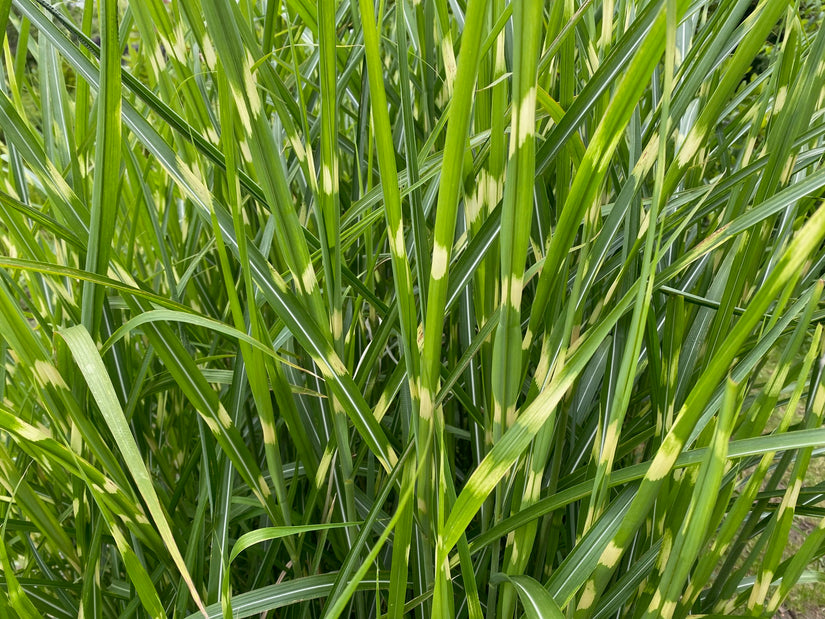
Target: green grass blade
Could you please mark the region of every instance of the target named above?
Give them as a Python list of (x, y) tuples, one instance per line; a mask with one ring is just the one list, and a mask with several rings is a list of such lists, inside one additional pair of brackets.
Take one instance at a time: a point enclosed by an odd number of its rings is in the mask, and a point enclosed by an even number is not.
[(502, 578), (511, 584), (518, 594), (526, 613), (527, 619), (563, 619), (564, 614), (547, 591), (540, 583), (528, 576), (522, 575), (509, 576), (502, 574)]
[[(121, 142), (121, 47), (118, 41), (118, 6), (116, 0), (103, 0), (99, 5), (99, 20), (102, 42), (100, 76), (100, 92), (98, 100), (98, 117), (96, 133), (95, 171), (86, 259), (86, 271), (105, 275), (108, 271), (108, 265), (118, 208)], [(103, 290), (96, 287), (90, 282), (85, 282), (82, 305), (82, 321), (90, 333), (96, 333), (98, 329)]]
[(186, 567), (168, 523), (167, 516), (156, 494), (150, 474), (143, 463), (143, 459), (127, 424), (102, 360), (87, 330), (82, 325), (60, 331), (61, 337), (66, 341), (80, 369), (135, 482), (154, 520), (159, 533), (186, 583), (195, 602), (201, 611), (206, 614), (205, 607)]

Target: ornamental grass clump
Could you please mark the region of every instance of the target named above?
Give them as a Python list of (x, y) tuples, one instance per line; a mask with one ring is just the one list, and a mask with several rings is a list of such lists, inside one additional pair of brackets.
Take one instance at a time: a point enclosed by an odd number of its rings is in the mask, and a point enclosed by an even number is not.
[(0, 0), (5, 35), (0, 67), (0, 617), (118, 617), (593, 618), (769, 617), (780, 611), (797, 583), (822, 583), (825, 549), (823, 280), (825, 273), (825, 39), (822, 5), (816, 0), (516, 0), (248, 0), (98, 1)]

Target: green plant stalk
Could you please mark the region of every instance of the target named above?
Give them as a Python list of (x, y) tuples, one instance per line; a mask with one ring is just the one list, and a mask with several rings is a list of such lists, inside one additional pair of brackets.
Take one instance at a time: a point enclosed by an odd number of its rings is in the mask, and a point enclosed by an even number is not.
[[(102, 45), (97, 128), (96, 132), (95, 169), (86, 259), (86, 271), (107, 275), (114, 229), (117, 216), (120, 178), (121, 122), (121, 89), (120, 46), (118, 42), (118, 8), (116, 0), (104, 0), (98, 3)], [(97, 333), (101, 318), (103, 290), (90, 283), (85, 283), (82, 304), (82, 322), (91, 333)]]
[[(498, 433), (502, 433), (513, 423), (522, 379), (522, 358), (521, 307), (524, 273), (531, 226), (535, 172), (535, 126), (537, 71), (543, 27), (543, 2), (530, 0), (516, 4), (513, 11), (515, 36), (518, 43), (515, 49), (512, 88), (512, 107), (509, 155), (505, 181), (500, 238), (500, 287), (501, 309), (498, 325), (494, 335), (492, 366), (493, 423), (499, 427)], [(522, 572), (529, 556), (530, 535), (525, 536), (519, 534), (513, 539), (504, 562), (504, 572), (514, 576)], [(515, 610), (516, 591), (512, 589), (505, 589), (500, 598), (498, 617), (510, 618)]]
[[(265, 358), (261, 350), (245, 344), (240, 344), (248, 377), (260, 420), (266, 457), (267, 469), (275, 489), (283, 524), (288, 526), (291, 522), (290, 508), (287, 498), (286, 485), (282, 473), (283, 469), (267, 377)], [(219, 96), (221, 101), (221, 125), (224, 131), (222, 142), (227, 164), (225, 195), (232, 212), (233, 225), (238, 243), (238, 255), (247, 299), (254, 299), (256, 291), (253, 285), (249, 263), (246, 232), (241, 209), (239, 181), (235, 172), (237, 156), (235, 144), (235, 117), (230, 89), (219, 64), (218, 71)], [(213, 209), (212, 223), (231, 312), (237, 329), (241, 331), (247, 328), (246, 322), (235, 284), (224, 243), (220, 232), (216, 214)], [(259, 339), (261, 332), (258, 316), (257, 306), (253, 303), (249, 309), (249, 329), (254, 339)], [(295, 569), (299, 570), (298, 556), (294, 555)], [(292, 544), (288, 545), (294, 554)]]
[(694, 387), (678, 414), (672, 428), (665, 438), (653, 461), (631, 506), (631, 510), (622, 522), (609, 545), (602, 555), (592, 577), (585, 584), (576, 612), (577, 619), (591, 616), (594, 605), (636, 531), (646, 516), (654, 500), (657, 490), (668, 476), (673, 466), (711, 395), (709, 385), (715, 381), (733, 359), (753, 328), (757, 325), (772, 302), (786, 287), (795, 283), (801, 266), (809, 254), (825, 236), (825, 208), (819, 208), (806, 223), (784, 253), (782, 259), (753, 299), (747, 310), (726, 339), (720, 350)]
[(743, 386), (728, 379), (722, 406), (706, 456), (699, 468), (698, 477), (687, 512), (675, 540), (666, 532), (658, 562), (662, 567), (656, 591), (649, 604), (647, 611), (642, 615), (643, 619), (658, 617), (669, 619), (673, 617), (691, 567), (700, 553), (714, 507), (704, 499), (708, 496), (715, 496), (720, 490), (725, 469), (730, 435), (743, 398)]
[[(708, 582), (724, 551), (728, 549), (739, 526), (744, 519), (758, 492), (766, 474), (774, 461), (775, 452), (764, 454), (755, 468), (754, 473), (731, 507), (715, 538), (708, 549), (700, 558), (691, 576), (691, 582), (684, 591), (676, 613), (677, 616), (685, 616), (698, 598), (703, 588)], [(785, 432), (789, 427), (806, 383), (800, 380), (794, 390), (782, 419), (777, 429), (778, 434)], [(804, 358), (800, 376), (809, 376), (814, 362), (819, 352), (822, 329), (819, 325), (814, 334), (811, 345)]]
[(631, 394), (642, 344), (652, 295), (655, 272), (654, 254), (658, 254), (657, 239), (657, 220), (667, 197), (662, 194), (665, 174), (667, 145), (670, 123), (670, 107), (675, 65), (675, 40), (678, 17), (675, 0), (667, 0), (665, 5), (666, 23), (664, 80), (660, 122), (663, 127), (659, 134), (656, 176), (650, 210), (647, 215), (644, 252), (639, 277), (644, 286), (640, 287), (626, 336), (625, 346), (617, 378), (617, 390), (612, 400), (605, 427), (601, 428), (596, 440), (601, 439), (593, 493), (588, 509), (585, 529), (589, 529), (605, 507), (607, 499), (605, 479), (609, 478)]
[[(769, 535), (768, 544), (747, 604), (749, 610), (756, 615), (766, 613), (766, 599), (769, 589), (788, 543), (790, 530), (792, 525), (799, 494), (804, 482), (804, 474), (810, 462), (812, 451), (810, 447), (801, 450), (795, 459), (788, 483), (781, 502), (774, 513), (768, 528)], [(813, 400), (813, 406), (807, 410), (804, 425), (805, 429), (820, 427), (825, 409), (825, 400)]]
[[(393, 280), (397, 298), (402, 347), (410, 394), (411, 419), (417, 419), (420, 404), (419, 387), (420, 367), (418, 337), (418, 322), (413, 289), (413, 281), (407, 253), (400, 193), (398, 189), (398, 177), (382, 70), (378, 28), (372, 4), (367, 0), (360, 0), (359, 7), (364, 37), (365, 53), (370, 89), (370, 97), (373, 125), (384, 199), (384, 208), (392, 265)], [(399, 585), (407, 580), (410, 541), (412, 533), (412, 503), (404, 505), (405, 513), (400, 514), (399, 526), (393, 546), (392, 575), (395, 586), (391, 588), (390, 615), (402, 612), (407, 588)], [(418, 457), (423, 458), (424, 443), (415, 424), (413, 426)], [(403, 479), (405, 483), (414, 483), (410, 477), (414, 464), (410, 463)], [(429, 522), (425, 513), (423, 523)]]
[[(468, 0), (456, 77), (455, 92), (451, 102), (444, 152), (444, 165), (442, 169), (437, 202), (432, 263), (427, 296), (427, 306), (424, 324), (424, 341), (419, 388), (420, 405), (419, 422), (419, 440), (426, 440), (435, 429), (434, 452), (443, 465), (443, 421), (435, 416), (440, 414), (434, 405), (440, 379), (441, 347), (448, 283), (448, 275), (454, 237), (458, 204), (461, 190), (462, 170), (473, 94), (477, 73), (484, 18), (486, 11), (486, 0)], [(433, 500), (431, 488), (437, 483), (439, 472), (436, 468), (421, 471), (422, 483), (419, 490), (419, 505), (438, 506), (438, 511), (435, 515), (435, 575), (433, 613), (438, 616), (452, 615), (452, 601), (449, 568), (439, 526), (448, 509), (441, 491), (439, 499)]]

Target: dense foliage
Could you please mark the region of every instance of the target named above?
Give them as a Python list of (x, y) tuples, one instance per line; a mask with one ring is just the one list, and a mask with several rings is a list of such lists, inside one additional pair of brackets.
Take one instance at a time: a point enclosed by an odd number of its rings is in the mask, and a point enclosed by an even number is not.
[[(247, 617), (500, 617), (607, 617), (773, 616), (796, 583), (825, 581), (814, 566), (825, 553), (825, 488), (808, 473), (825, 445), (825, 344), (822, 332), (825, 261), (825, 30), (821, 5), (801, 0), (381, 0), (105, 0), (48, 4), (46, 0), (0, 0), (0, 23), (6, 24), (0, 75), (0, 380), (0, 617)], [(786, 551), (791, 530), (804, 521), (809, 532), (792, 554)]]

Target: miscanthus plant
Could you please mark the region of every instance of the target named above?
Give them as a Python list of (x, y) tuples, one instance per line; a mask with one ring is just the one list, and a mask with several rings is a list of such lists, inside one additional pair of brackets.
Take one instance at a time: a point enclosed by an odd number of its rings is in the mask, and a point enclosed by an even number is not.
[[(797, 582), (823, 582), (815, 564), (825, 553), (825, 488), (807, 473), (825, 446), (825, 350), (821, 323), (825, 258), (825, 31), (820, 3), (803, 0), (381, 0), (106, 0), (50, 4), (45, 0), (0, 0), (5, 35), (0, 66), (0, 570), (0, 617), (285, 617), (428, 618), (772, 616)], [(801, 518), (810, 532), (792, 554), (785, 547)]]

